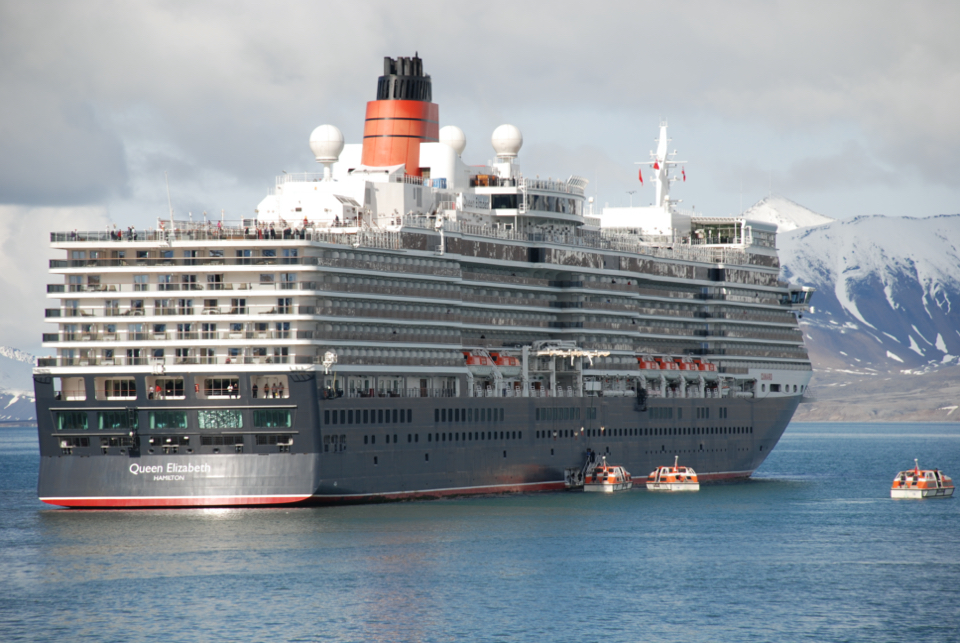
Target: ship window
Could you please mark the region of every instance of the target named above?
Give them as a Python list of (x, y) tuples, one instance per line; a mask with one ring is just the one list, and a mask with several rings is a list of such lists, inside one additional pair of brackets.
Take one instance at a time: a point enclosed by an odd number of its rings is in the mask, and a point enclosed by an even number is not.
[(368, 444), (369, 438), (369, 436), (365, 435), (364, 436), (364, 444)]
[(428, 438), (428, 442), (432, 442), (433, 438), (433, 434), (429, 434), (429, 433), (427, 434)]
[(353, 424), (354, 422), (354, 412), (352, 409), (347, 411), (347, 424)]
[(56, 400), (78, 401), (82, 401), (86, 399), (85, 384), (83, 377), (54, 377), (55, 395)]
[(442, 433), (441, 435), (440, 433), (441, 439), (442, 441), (446, 441), (447, 434), (446, 433)]
[(419, 434), (415, 434), (414, 437), (414, 442), (418, 442), (419, 440)]
[(777, 393), (781, 392), (781, 385), (779, 384), (771, 384), (770, 387), (770, 392), (777, 392)]
[(184, 399), (184, 380), (182, 377), (174, 378), (160, 378), (148, 377), (146, 382), (148, 397), (152, 399)]
[(500, 421), (504, 421), (504, 409), (502, 408), (500, 408), (499, 413), (499, 419)]
[(446, 422), (446, 409), (441, 409), (441, 421)]
[(501, 431), (500, 434), (500, 438), (498, 438), (502, 440), (505, 439), (504, 434), (505, 433)]
[(440, 420), (440, 409), (435, 409), (435, 417), (434, 421), (437, 422), (441, 421)]
[(374, 456), (374, 465), (378, 465), (378, 457), (376, 456)]
[(134, 411), (129, 411), (125, 410), (105, 411), (98, 412), (98, 429), (103, 430), (130, 429), (138, 429), (138, 414)]
[(764, 392), (766, 391), (766, 384), (762, 384), (761, 387), (761, 391)]
[(261, 428), (288, 427), (292, 426), (292, 415), (290, 410), (273, 409), (269, 410), (254, 410), (254, 427)]
[(137, 395), (135, 379), (131, 378), (115, 379), (95, 378), (96, 396), (97, 399), (135, 399)]
[(371, 435), (370, 437), (371, 441), (371, 444), (375, 444), (376, 442), (376, 437), (375, 435)]
[(429, 453), (426, 453), (425, 456), (425, 461), (429, 462)]
[(70, 411), (68, 412), (60, 412), (56, 413), (56, 424), (58, 430), (87, 430), (88, 426), (88, 419), (86, 411)]
[[(342, 424), (341, 425), (346, 423), (346, 411), (344, 410), (340, 410), (339, 413), (339, 424)], [(336, 414), (336, 411), (333, 412)], [(336, 424), (336, 421), (333, 423)]]
[(203, 381), (202, 391), (203, 397), (213, 398), (214, 397), (239, 397), (239, 378), (235, 377), (217, 377), (213, 378), (204, 378)]
[(149, 429), (187, 429), (187, 414), (183, 411), (152, 411), (148, 413)]
[[(330, 420), (330, 411), (325, 409), (324, 414), (324, 425), (327, 425), (331, 423)], [(334, 412), (334, 417), (335, 419), (336, 415)]]
[(412, 423), (412, 409), (407, 409), (407, 423)]
[(225, 429), (242, 428), (242, 414), (240, 410), (224, 409), (212, 410), (198, 411), (198, 423), (200, 429)]
[[(397, 423), (398, 419), (397, 421), (398, 411), (395, 409), (392, 410), (393, 423)], [(387, 412), (390, 413), (390, 411)]]
[(408, 439), (408, 443), (411, 443), (412, 441), (412, 434), (409, 434), (407, 435)]

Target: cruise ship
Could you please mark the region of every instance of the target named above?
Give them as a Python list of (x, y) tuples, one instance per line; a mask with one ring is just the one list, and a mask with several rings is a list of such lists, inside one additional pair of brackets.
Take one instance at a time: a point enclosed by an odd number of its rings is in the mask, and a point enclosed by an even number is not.
[(56, 357), (41, 358), (34, 373), (40, 452), (38, 495), (46, 503), (67, 507), (188, 507), (360, 502), (579, 488), (587, 461), (604, 455), (633, 471), (650, 471), (679, 454), (706, 482), (749, 477), (773, 450), (804, 394), (812, 372), (798, 320), (813, 292), (780, 280), (775, 227), (740, 217), (708, 217), (682, 210), (669, 188), (679, 177), (664, 123), (645, 170), (657, 194), (652, 206), (595, 209), (584, 177), (544, 178), (521, 171), (522, 133), (513, 125), (498, 126), (490, 138), (497, 160), (470, 166), (463, 159), (467, 138), (455, 125), (440, 126), (439, 110), (420, 57), (385, 58), (374, 101), (367, 102), (362, 143), (347, 144), (336, 126), (320, 125), (309, 138), (320, 172), (283, 175), (247, 219), (161, 217), (152, 229), (51, 232), (51, 245), (63, 254), (51, 262), (44, 344)]

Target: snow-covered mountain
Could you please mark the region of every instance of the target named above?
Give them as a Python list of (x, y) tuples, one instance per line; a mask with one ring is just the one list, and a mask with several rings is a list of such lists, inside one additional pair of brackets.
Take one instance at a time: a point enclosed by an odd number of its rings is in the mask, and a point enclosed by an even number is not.
[(890, 217), (878, 215), (831, 222), (815, 227), (798, 227), (777, 236), (784, 279), (816, 287), (812, 311), (802, 319), (815, 367), (880, 372), (932, 369), (957, 364), (960, 348), (960, 215), (945, 215), (926, 218)]
[(32, 355), (8, 346), (0, 346), (0, 391), (21, 391), (33, 394), (32, 370), (36, 362), (36, 358)]
[(778, 233), (786, 232), (794, 229), (818, 226), (834, 222), (835, 220), (812, 211), (784, 197), (775, 195), (763, 199), (747, 210), (743, 215), (747, 218), (773, 224), (778, 226)]
[(0, 421), (34, 420), (36, 415), (33, 389), (32, 370), (35, 363), (34, 356), (14, 348), (0, 345)]

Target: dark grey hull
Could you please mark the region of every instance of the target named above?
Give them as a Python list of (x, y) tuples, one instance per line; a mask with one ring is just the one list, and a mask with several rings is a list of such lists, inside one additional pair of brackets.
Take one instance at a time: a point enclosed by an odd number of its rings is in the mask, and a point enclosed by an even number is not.
[[(746, 478), (756, 470), (779, 440), (799, 402), (798, 395), (761, 399), (650, 399), (644, 411), (633, 398), (358, 398), (318, 399), (312, 375), (292, 387), (290, 399), (235, 402), (238, 409), (296, 405), (295, 425), (280, 431), (288, 444), (269, 443), (277, 429), (213, 432), (187, 428), (180, 432), (186, 440), (178, 449), (149, 449), (151, 431), (141, 430), (127, 439), (129, 446), (103, 446), (106, 432), (57, 432), (50, 418), (57, 409), (69, 406), (44, 394), (42, 382), (37, 384), (41, 459), (38, 490), (41, 500), (55, 505), (81, 507), (233, 506), (296, 503), (364, 502), (449, 495), (564, 489), (565, 470), (584, 466), (588, 448), (641, 478), (659, 465), (672, 464), (674, 456), (697, 471), (702, 481)], [(87, 445), (62, 448), (63, 438), (87, 436)], [(202, 408), (202, 403), (185, 400), (181, 408)], [(151, 402), (151, 408), (173, 406), (174, 402)], [(223, 436), (243, 444), (224, 447)], [(356, 422), (330, 422), (355, 415)]]

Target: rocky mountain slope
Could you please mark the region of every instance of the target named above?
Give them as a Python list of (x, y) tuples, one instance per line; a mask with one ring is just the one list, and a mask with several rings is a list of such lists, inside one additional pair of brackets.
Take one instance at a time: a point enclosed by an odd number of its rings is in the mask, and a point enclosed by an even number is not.
[(35, 420), (35, 415), (32, 370), (35, 363), (34, 356), (14, 348), (4, 346), (0, 346), (0, 422), (14, 422), (20, 420)]
[(815, 370), (810, 393), (819, 401), (800, 407), (796, 420), (960, 420), (960, 366), (960, 307), (960, 263), (960, 252), (954, 240), (960, 239), (960, 214), (921, 218), (866, 216), (832, 222), (789, 201), (783, 211), (775, 211), (777, 204), (765, 199), (765, 221), (785, 220), (777, 239), (784, 279), (817, 288), (810, 311), (801, 322)]

